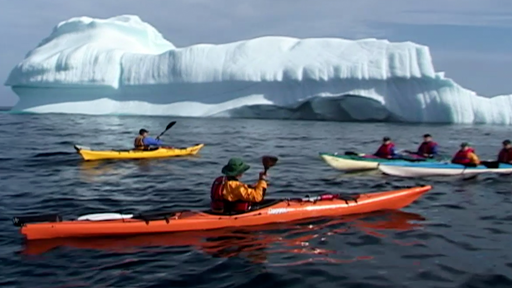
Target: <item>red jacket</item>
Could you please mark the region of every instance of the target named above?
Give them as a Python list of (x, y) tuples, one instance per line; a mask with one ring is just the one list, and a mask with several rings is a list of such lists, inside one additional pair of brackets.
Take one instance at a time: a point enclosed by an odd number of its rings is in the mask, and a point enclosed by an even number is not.
[(504, 163), (510, 164), (512, 161), (512, 149), (509, 149), (503, 148), (499, 153), (497, 162)]
[(463, 150), (459, 150), (453, 157), (451, 162), (457, 164), (467, 164), (471, 162), (471, 158), (469, 156), (470, 153), (474, 153), (474, 150), (470, 148), (471, 149)]
[(395, 156), (395, 147), (394, 143), (391, 142), (387, 144), (382, 144), (378, 149), (374, 155), (381, 158), (389, 158)]
[(436, 149), (438, 144), (436, 142), (432, 141), (427, 141), (429, 142), (422, 142), (418, 149), (417, 154), (422, 156), (426, 154), (429, 155), (433, 155), (437, 153)]
[(224, 176), (222, 176), (215, 179), (211, 187), (211, 210), (215, 212), (228, 214), (233, 212), (236, 213), (245, 212), (250, 210), (251, 203), (249, 202), (238, 201), (232, 202), (225, 199), (223, 195), (224, 186), (229, 179)]

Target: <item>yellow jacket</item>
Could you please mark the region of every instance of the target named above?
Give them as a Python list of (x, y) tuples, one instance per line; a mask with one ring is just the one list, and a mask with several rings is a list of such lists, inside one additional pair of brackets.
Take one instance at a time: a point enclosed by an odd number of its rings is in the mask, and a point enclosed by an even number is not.
[(468, 154), (468, 158), (470, 159), (471, 163), (476, 164), (480, 164), (480, 161), (478, 157), (475, 153), (471, 152), (469, 153)]
[(253, 202), (259, 202), (263, 200), (264, 192), (267, 187), (267, 183), (263, 180), (259, 180), (256, 185), (252, 187), (237, 180), (232, 179), (228, 178), (228, 180), (224, 185), (222, 194), (224, 199), (232, 202), (236, 201)]

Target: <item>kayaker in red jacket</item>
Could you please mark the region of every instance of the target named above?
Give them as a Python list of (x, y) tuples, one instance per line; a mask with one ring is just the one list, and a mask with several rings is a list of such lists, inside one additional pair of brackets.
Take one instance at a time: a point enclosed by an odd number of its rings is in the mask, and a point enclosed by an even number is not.
[(503, 147), (500, 152), (499, 152), (497, 161), (500, 163), (512, 164), (512, 148), (511, 141), (509, 140), (505, 140), (502, 142), (503, 146)]
[(451, 162), (454, 164), (460, 164), (470, 166), (476, 166), (480, 164), (480, 160), (476, 154), (474, 149), (470, 147), (469, 143), (465, 142), (460, 145), (460, 149), (453, 157)]
[(267, 187), (266, 176), (267, 176), (264, 172), (260, 172), (259, 176), (259, 180), (254, 186), (250, 186), (239, 181), (242, 176), (250, 167), (250, 166), (244, 163), (242, 159), (238, 158), (231, 158), (228, 163), (222, 169), (223, 176), (216, 178), (211, 188), (211, 210), (218, 213), (237, 213), (249, 211), (252, 203), (261, 202), (264, 198), (265, 192)]
[(382, 144), (374, 154), (374, 156), (376, 156), (380, 158), (393, 158), (397, 156), (394, 143), (393, 143), (389, 137), (384, 137), (382, 141)]
[(432, 158), (438, 154), (438, 145), (437, 143), (433, 141), (432, 136), (429, 134), (424, 134), (423, 137), (423, 141), (418, 148), (417, 152), (414, 154), (427, 158)]

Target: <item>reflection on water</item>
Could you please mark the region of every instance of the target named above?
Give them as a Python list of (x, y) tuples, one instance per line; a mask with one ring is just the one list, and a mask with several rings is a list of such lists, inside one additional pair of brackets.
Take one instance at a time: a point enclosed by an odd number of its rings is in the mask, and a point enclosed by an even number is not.
[[(132, 253), (146, 251), (152, 247), (166, 247), (189, 246), (215, 257), (227, 258), (241, 256), (255, 263), (267, 263), (273, 265), (295, 265), (315, 261), (323, 261), (335, 263), (349, 263), (354, 261), (372, 259), (371, 255), (348, 258), (343, 251), (328, 250), (321, 247), (323, 243), (327, 241), (335, 235), (362, 232), (368, 236), (383, 238), (387, 237), (386, 230), (404, 231), (422, 227), (417, 221), (425, 221), (422, 215), (400, 211), (382, 211), (373, 213), (326, 220), (292, 222), (240, 228), (234, 228), (205, 231), (197, 231), (161, 234), (146, 235), (123, 238), (98, 238), (56, 239), (27, 241), (24, 247), (23, 254), (30, 255), (40, 255), (65, 246), (77, 249), (88, 249), (105, 250), (116, 253)], [(282, 263), (271, 263), (269, 259), (273, 254), (302, 254), (301, 259), (292, 262)], [(394, 242), (400, 245), (411, 245), (411, 243)]]
[(81, 179), (82, 180), (89, 183), (117, 180), (129, 175), (145, 175), (155, 173), (162, 171), (169, 171), (173, 169), (174, 163), (172, 162), (179, 160), (189, 160), (201, 157), (200, 155), (189, 155), (180, 157), (170, 158), (144, 159), (109, 160), (85, 161), (80, 161), (78, 172), (79, 171)]

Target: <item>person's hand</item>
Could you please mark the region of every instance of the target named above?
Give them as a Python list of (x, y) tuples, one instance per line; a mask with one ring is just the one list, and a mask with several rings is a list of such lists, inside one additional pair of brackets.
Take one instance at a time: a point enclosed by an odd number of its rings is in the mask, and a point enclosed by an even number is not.
[(158, 136), (157, 135), (156, 140), (160, 140), (160, 136)]
[(265, 182), (267, 178), (267, 174), (266, 173), (262, 171), (262, 172), (259, 173), (259, 180), (264, 180)]

